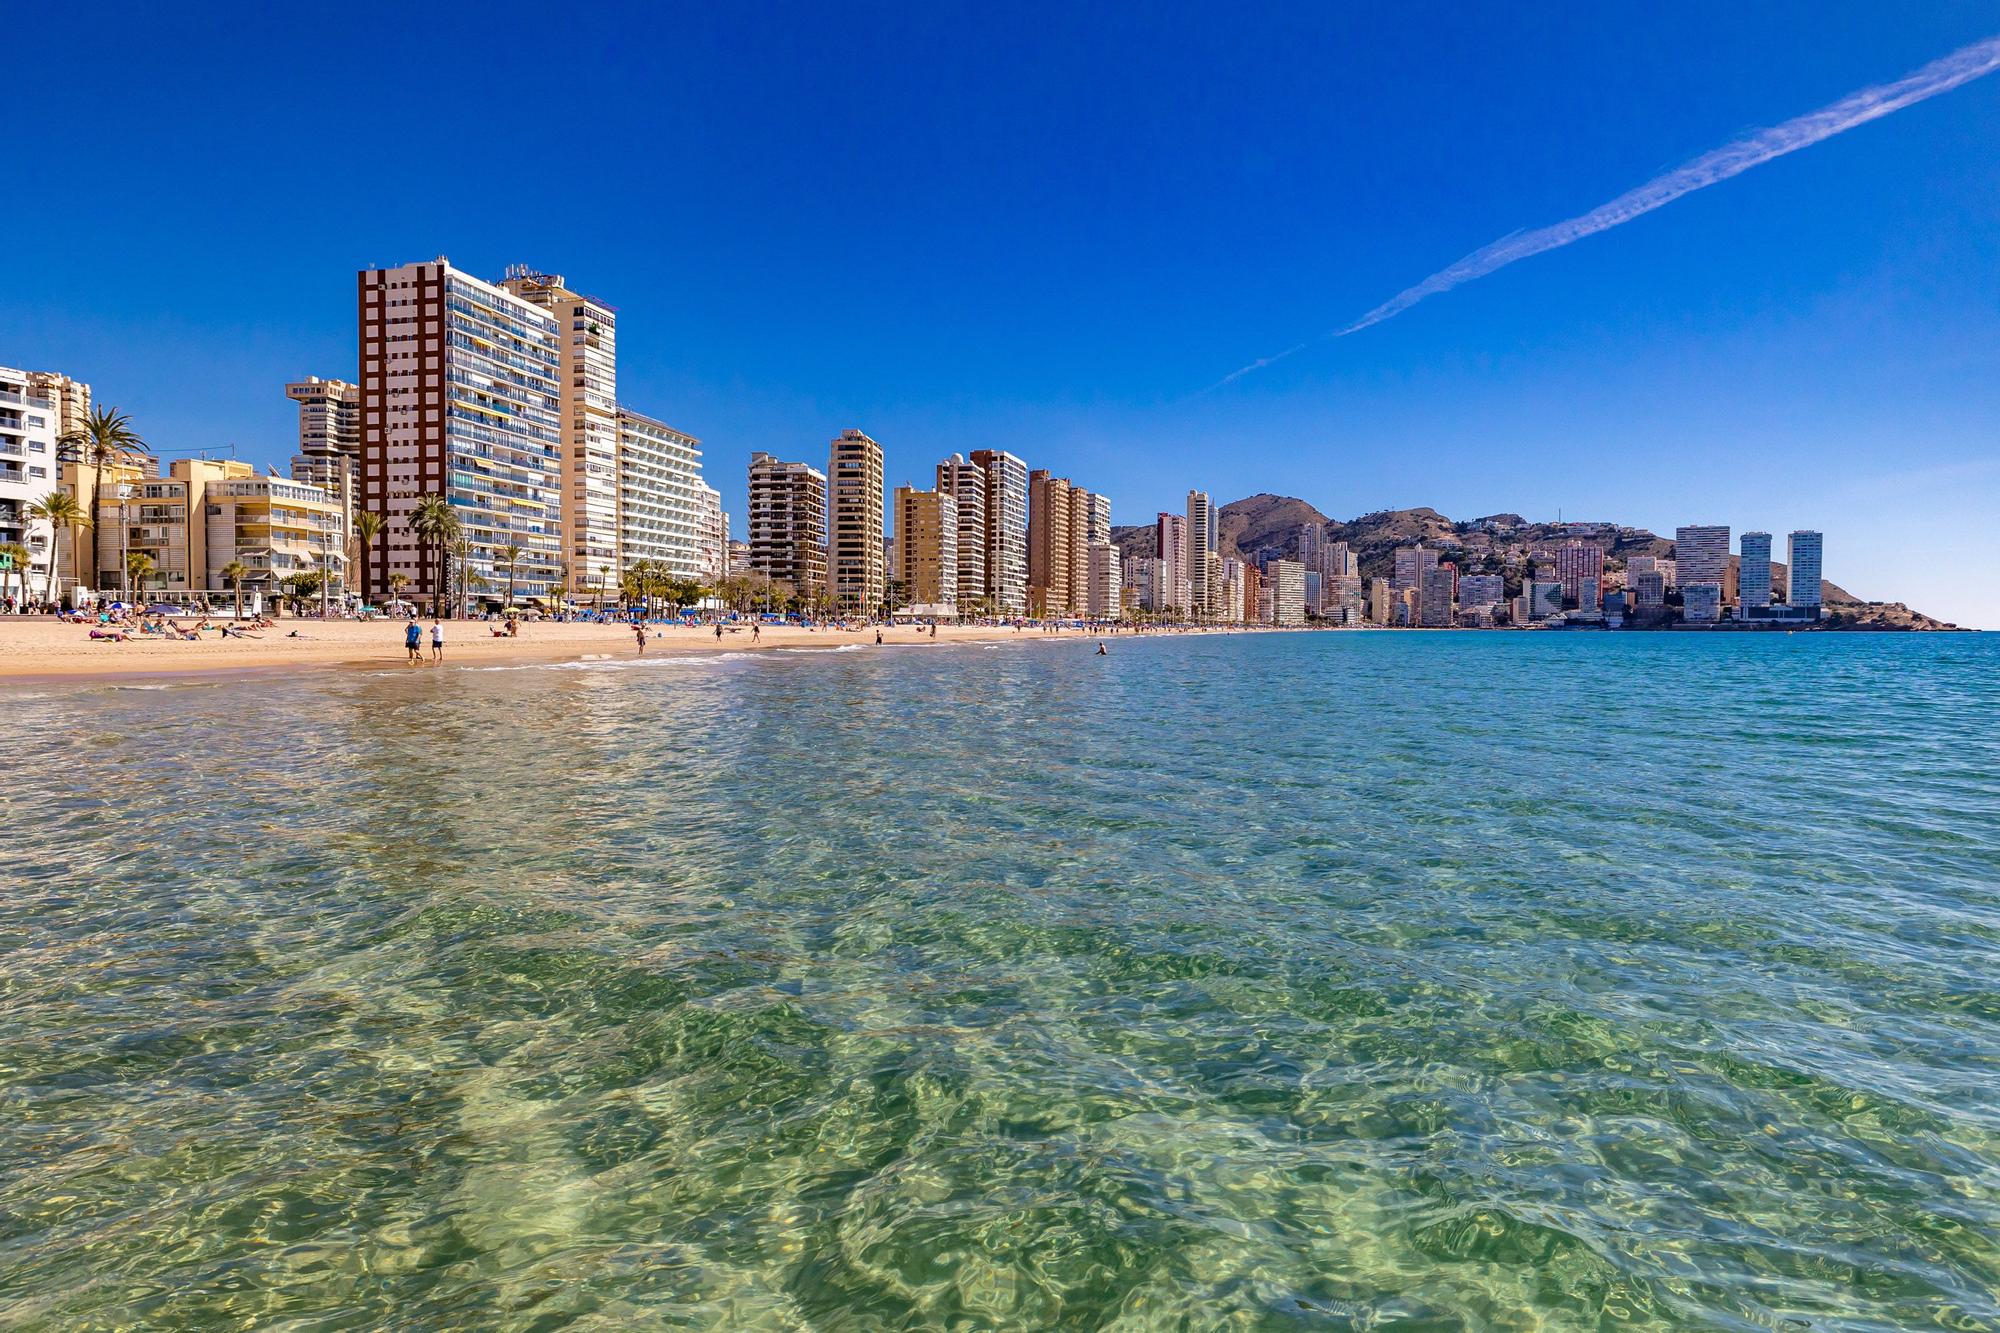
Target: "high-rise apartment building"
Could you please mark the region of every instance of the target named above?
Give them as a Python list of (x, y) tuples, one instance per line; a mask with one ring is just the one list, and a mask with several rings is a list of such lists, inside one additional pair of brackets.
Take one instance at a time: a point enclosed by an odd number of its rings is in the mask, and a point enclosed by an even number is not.
[(606, 302), (569, 290), (562, 275), (534, 272), (524, 265), (510, 266), (501, 287), (554, 315), (560, 342), (560, 394), (563, 538), (570, 589), (616, 583), (620, 572), (619, 507), (621, 484), (617, 465), (620, 425), (617, 397), (616, 313)]
[(1390, 581), (1379, 576), (1369, 580), (1368, 611), (1370, 621), (1377, 625), (1388, 625), (1391, 620), (1391, 610), (1393, 594)]
[[(665, 567), (675, 578), (700, 580), (719, 557), (703, 545), (715, 537), (704, 516), (708, 496), (714, 496), (714, 519), (720, 520), (720, 497), (703, 483), (698, 440), (651, 417), (620, 406), (614, 412), (614, 489), (611, 513), (617, 525), (607, 533), (601, 526), (592, 527), (592, 553), (608, 542), (614, 557), (609, 567), (592, 556), (572, 579), (573, 591), (592, 594), (618, 590), (622, 576), (642, 562)], [(585, 507), (595, 507), (598, 478), (592, 476), (583, 494)], [(595, 445), (587, 449), (594, 461)]]
[(894, 491), (894, 557), (891, 579), (896, 584), (897, 604), (922, 607), (939, 615), (956, 610), (959, 585), (957, 565), (958, 551), (957, 501), (949, 492), (918, 490), (905, 484)]
[(1155, 608), (1161, 610), (1171, 609), (1182, 615), (1190, 613), (1192, 593), (1188, 561), (1190, 549), (1187, 524), (1184, 516), (1160, 511), (1156, 523), (1156, 556), (1160, 563), (1161, 594), (1167, 599)]
[(1220, 574), (1217, 512), (1208, 493), (1190, 489), (1186, 509), (1188, 554), (1187, 561), (1191, 592), (1189, 609), (1196, 619), (1210, 619), (1218, 608)]
[(1072, 486), (1066, 479), (1054, 477), (1048, 470), (1037, 469), (1029, 473), (1028, 587), (1031, 614), (1042, 617), (1060, 617), (1070, 612), (1072, 567), (1071, 553)]
[(1367, 611), (1363, 580), (1356, 574), (1330, 576), (1327, 581), (1326, 605), (1323, 615), (1337, 625), (1350, 626), (1360, 625)]
[(1078, 616), (1090, 615), (1090, 552), (1094, 546), (1110, 542), (1108, 498), (1073, 485), (1070, 494), (1069, 542), (1070, 576), (1070, 612)]
[(1558, 580), (1538, 578), (1526, 581), (1523, 588), (1528, 618), (1532, 620), (1543, 620), (1561, 614), (1564, 598), (1563, 586)]
[(1461, 610), (1483, 607), (1490, 608), (1496, 606), (1505, 599), (1505, 580), (1502, 574), (1466, 574), (1458, 579), (1458, 600)]
[(1600, 604), (1604, 565), (1603, 549), (1595, 543), (1572, 540), (1557, 549), (1555, 561), (1557, 578), (1562, 583), (1565, 601), (1582, 609), (1596, 609)]
[(1452, 562), (1444, 561), (1424, 570), (1418, 591), (1419, 625), (1428, 628), (1450, 628), (1455, 622), (1456, 568)]
[(1272, 588), (1272, 623), (1281, 626), (1299, 626), (1305, 623), (1304, 579), (1305, 567), (1299, 561), (1277, 560), (1269, 566)]
[(1729, 560), (1730, 528), (1725, 525), (1679, 526), (1676, 531), (1676, 550), (1674, 558), (1678, 584), (1684, 588), (1688, 585), (1702, 583), (1715, 584), (1719, 590), (1724, 583)]
[(859, 429), (848, 429), (831, 441), (828, 473), (829, 561), (828, 575), (832, 594), (839, 607), (849, 612), (872, 613), (880, 607), (886, 594), (887, 566), (884, 544), (884, 472), (882, 447)]
[(1823, 604), (1822, 567), (1823, 533), (1811, 530), (1797, 530), (1788, 536), (1788, 552), (1789, 606), (1800, 609), (1810, 609), (1817, 615)]
[(29, 396), (47, 400), (51, 408), (50, 429), (58, 442), (65, 436), (83, 433), (89, 418), (92, 400), (90, 385), (58, 372), (42, 372), (31, 371), (25, 373)]
[[(287, 397), (299, 405), (298, 452), (292, 459), (292, 479), (336, 490), (320, 478), (337, 478), (358, 470), (360, 454), (360, 387), (345, 381), (311, 376), (286, 384)], [(345, 460), (348, 466), (343, 468), (337, 460)]]
[(937, 465), (937, 491), (954, 499), (957, 550), (956, 555), (957, 590), (954, 601), (960, 615), (974, 614), (988, 599), (987, 579), (986, 470), (955, 453)]
[(1419, 545), (1395, 548), (1389, 589), (1394, 594), (1420, 590), (1424, 573), (1438, 565), (1439, 551)]
[(1154, 594), (1159, 562), (1155, 556), (1140, 554), (1121, 560), (1122, 591), (1121, 604), (1125, 611), (1155, 610)]
[(728, 560), (729, 533), (729, 517), (722, 508), (720, 492), (703, 482), (697, 489), (697, 577), (712, 588), (730, 575)]
[(1263, 623), (1264, 610), (1269, 600), (1269, 589), (1266, 581), (1255, 564), (1244, 561), (1242, 576), (1242, 604), (1237, 613), (1244, 623), (1252, 624)]
[(1745, 532), (1740, 539), (1739, 578), (1739, 598), (1740, 614), (1746, 619), (1768, 614), (1772, 599), (1771, 534), (1763, 532)]
[(59, 536), (47, 524), (32, 519), (28, 510), (56, 489), (58, 471), (56, 441), (57, 408), (54, 400), (32, 383), (29, 373), (0, 366), (0, 543), (18, 544), (28, 551), (27, 567), (0, 575), (0, 595), (18, 595), (24, 587), (29, 597), (52, 596), (51, 565)]
[(747, 530), (749, 570), (754, 574), (790, 585), (796, 595), (808, 603), (820, 597), (826, 589), (826, 520), (828, 487), (825, 475), (806, 463), (780, 461), (767, 453), (753, 452), (749, 465)]
[(1322, 548), (1321, 572), (1330, 578), (1358, 576), (1358, 558), (1346, 541), (1331, 541), (1324, 544)]
[(286, 384), (287, 397), (299, 405), (298, 452), (291, 457), (290, 476), (293, 481), (319, 488), (335, 500), (342, 515), (341, 543), (344, 550), (358, 504), (360, 467), (360, 387), (342, 380), (311, 377)]
[(1028, 471), (1022, 459), (1002, 450), (975, 450), (969, 459), (985, 473), (986, 599), (998, 615), (1016, 616), (1028, 613), (1027, 545), (1028, 531)]
[(1108, 542), (1091, 545), (1088, 556), (1088, 591), (1084, 612), (1092, 618), (1102, 620), (1117, 620), (1123, 615), (1120, 557), (1118, 547)]
[[(403, 573), (413, 598), (454, 591), (460, 567), (489, 591), (506, 583), (499, 551), (511, 546), (523, 552), (511, 571), (517, 596), (540, 599), (564, 586), (562, 416), (562, 332), (555, 314), (494, 285), (472, 277), (439, 260), (358, 273), (361, 477), (359, 506), (384, 516), (383, 531), (365, 554), (371, 588), (387, 587), (391, 574)], [(418, 503), (429, 495), (443, 496), (462, 526), (465, 556), (444, 561), (446, 589), (437, 588), (440, 561), (410, 525)]]
[(1628, 558), (1626, 566), (1626, 583), (1628, 588), (1636, 587), (1637, 580), (1648, 571), (1661, 573), (1663, 588), (1675, 587), (1675, 563), (1672, 559), (1647, 555), (1634, 555)]

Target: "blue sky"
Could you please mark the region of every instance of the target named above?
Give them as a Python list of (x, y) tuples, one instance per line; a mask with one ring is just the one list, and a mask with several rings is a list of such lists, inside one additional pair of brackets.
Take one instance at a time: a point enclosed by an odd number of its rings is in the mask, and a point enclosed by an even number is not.
[(0, 362), (86, 377), (163, 451), (236, 445), (244, 458), (283, 464), (296, 429), (287, 378), (354, 374), (354, 270), (438, 255), (490, 278), (515, 261), (558, 272), (620, 307), (621, 397), (704, 438), (709, 475), (739, 517), (750, 450), (823, 462), (829, 437), (859, 425), (886, 445), (890, 481), (926, 483), (940, 455), (998, 444), (1110, 494), (1118, 522), (1144, 521), (1197, 485), (1225, 500), (1264, 490), (1300, 495), (1334, 516), (1426, 503), (1448, 514), (1621, 519), (1667, 532), (1679, 521), (1827, 531), (1827, 576), (1857, 592), (2000, 628), (1994, 540), (2000, 505), (2000, 75), (1985, 79), (1697, 193), (1616, 230), (1529, 260), (1211, 393), (1196, 392), (1244, 363), (1335, 328), (1499, 235), (1573, 216), (1740, 133), (1790, 118), (2000, 31), (1991, 3), (1470, 6), (1405, 2), (1270, 6), (740, 6), (511, 9), (73, 7), (64, 38), (17, 51), (7, 115), (25, 190), (0, 216), (11, 278), (0, 291)]

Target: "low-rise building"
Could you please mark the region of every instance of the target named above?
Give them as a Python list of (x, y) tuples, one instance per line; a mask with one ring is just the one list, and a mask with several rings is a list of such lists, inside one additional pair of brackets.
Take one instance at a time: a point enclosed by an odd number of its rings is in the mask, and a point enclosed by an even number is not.
[(1718, 582), (1703, 581), (1684, 585), (1682, 589), (1683, 601), (1683, 619), (1689, 623), (1701, 624), (1714, 623), (1720, 619), (1722, 603), (1722, 585)]

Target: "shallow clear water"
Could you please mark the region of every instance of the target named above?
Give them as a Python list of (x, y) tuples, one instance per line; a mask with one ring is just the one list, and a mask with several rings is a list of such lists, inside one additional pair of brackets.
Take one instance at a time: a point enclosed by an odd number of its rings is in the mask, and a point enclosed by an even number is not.
[(1346, 634), (1064, 644), (789, 653), (700, 661), (0, 691), (14, 721), (0, 815), (0, 1325), (33, 1328), (1771, 1328), (2000, 1328), (2000, 639), (1960, 637)]

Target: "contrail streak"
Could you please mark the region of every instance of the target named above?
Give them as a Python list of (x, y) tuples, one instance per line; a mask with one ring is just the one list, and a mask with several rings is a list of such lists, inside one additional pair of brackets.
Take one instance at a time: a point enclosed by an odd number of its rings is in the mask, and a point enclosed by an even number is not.
[(1509, 234), (1400, 293), (1343, 328), (1243, 366), (1209, 387), (1218, 388), (1292, 355), (1318, 341), (1347, 336), (1391, 318), (1426, 298), (1487, 275), (1514, 262), (1563, 246), (1637, 218), (1687, 194), (1732, 177), (1761, 164), (1951, 90), (2000, 69), (2000, 36), (1964, 47), (1896, 81), (1863, 89), (1823, 108), (1734, 141), (1654, 179), (1585, 214), (1546, 227)]

